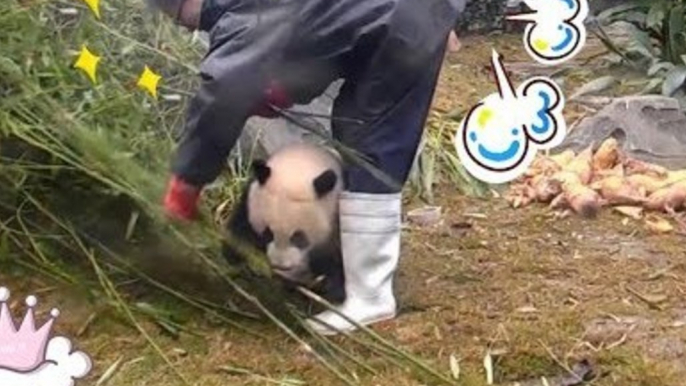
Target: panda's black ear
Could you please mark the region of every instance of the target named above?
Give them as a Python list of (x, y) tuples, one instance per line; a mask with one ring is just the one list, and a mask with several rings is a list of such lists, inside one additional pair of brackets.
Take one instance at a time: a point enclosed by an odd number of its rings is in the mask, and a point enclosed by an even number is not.
[(319, 199), (333, 190), (336, 184), (337, 180), (337, 176), (335, 172), (331, 170), (327, 170), (320, 175), (314, 180), (313, 184), (315, 192)]
[(259, 159), (252, 162), (252, 169), (253, 175), (262, 186), (266, 181), (267, 181), (271, 174), (271, 170), (267, 164), (264, 160)]

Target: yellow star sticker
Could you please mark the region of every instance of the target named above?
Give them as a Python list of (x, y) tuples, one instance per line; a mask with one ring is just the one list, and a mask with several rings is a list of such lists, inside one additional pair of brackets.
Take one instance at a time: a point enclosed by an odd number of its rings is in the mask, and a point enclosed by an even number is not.
[(99, 20), (100, 18), (99, 4), (100, 0), (83, 0), (90, 8), (94, 13)]
[(96, 73), (98, 64), (100, 60), (100, 57), (91, 53), (84, 44), (78, 59), (74, 65), (74, 67), (83, 70), (89, 77), (91, 81), (95, 84), (96, 82)]
[(157, 85), (161, 78), (162, 77), (158, 75), (151, 70), (150, 70), (148, 66), (145, 66), (144, 70), (139, 79), (137, 85), (141, 88), (147, 91), (157, 100)]

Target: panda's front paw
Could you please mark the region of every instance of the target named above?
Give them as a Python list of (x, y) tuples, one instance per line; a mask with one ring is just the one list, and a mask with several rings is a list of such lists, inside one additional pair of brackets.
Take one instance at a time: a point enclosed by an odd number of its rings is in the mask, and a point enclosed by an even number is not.
[(340, 304), (344, 302), (346, 297), (345, 288), (343, 282), (338, 280), (327, 280), (322, 297), (330, 303), (335, 304)]
[(222, 242), (221, 249), (221, 256), (226, 260), (229, 265), (236, 267), (241, 267), (245, 265), (245, 261), (240, 254), (236, 249), (232, 248), (232, 246), (226, 242)]

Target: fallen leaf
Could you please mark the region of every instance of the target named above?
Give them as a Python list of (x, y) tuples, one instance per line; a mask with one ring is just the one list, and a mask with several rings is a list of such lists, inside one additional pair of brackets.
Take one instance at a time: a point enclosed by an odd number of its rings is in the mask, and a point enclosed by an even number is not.
[(455, 380), (458, 380), (460, 376), (460, 370), (459, 361), (455, 356), (451, 354), (450, 357), (450, 368), (452, 375)]
[(535, 307), (531, 306), (524, 306), (517, 309), (517, 311), (521, 313), (534, 313), (538, 311)]
[(643, 295), (645, 300), (653, 304), (654, 304), (658, 305), (663, 303), (668, 300), (668, 296), (664, 295)]
[(662, 310), (661, 304), (667, 301), (668, 297), (665, 295), (650, 295), (644, 294), (632, 288), (633, 287), (625, 286), (626, 290), (648, 305), (650, 307), (658, 310)]
[(468, 218), (481, 219), (486, 219), (489, 217), (485, 214), (481, 213), (464, 213), (463, 216)]
[(571, 211), (567, 209), (565, 209), (563, 210), (554, 212), (553, 217), (558, 220), (562, 220), (567, 218), (571, 216)]
[(612, 208), (616, 211), (624, 215), (634, 219), (639, 220), (642, 218), (643, 210), (644, 209), (640, 207), (628, 206), (619, 206)]
[(662, 218), (655, 216), (650, 217), (652, 218), (646, 218), (646, 228), (652, 232), (659, 233), (666, 233), (671, 232), (675, 229), (670, 222)]
[(108, 367), (108, 368), (98, 380), (95, 385), (98, 386), (104, 385), (111, 380), (118, 370), (122, 361), (124, 358), (123, 357), (119, 357), (113, 364)]
[(576, 90), (568, 100), (574, 100), (584, 95), (597, 93), (605, 90), (613, 86), (618, 80), (614, 76), (608, 75), (597, 78), (583, 85)]
[(490, 353), (487, 353), (484, 359), (484, 365), (486, 373), (487, 383), (487, 385), (492, 385), (494, 381), (493, 380), (494, 377), (493, 372), (493, 362)]
[(68, 15), (72, 16), (74, 15), (78, 15), (79, 11), (75, 8), (70, 7), (68, 8), (63, 8), (59, 9), (59, 13), (63, 14), (64, 15)]
[(175, 348), (171, 350), (173, 351), (172, 352), (177, 355), (181, 356), (185, 356), (189, 353), (185, 350), (180, 348)]

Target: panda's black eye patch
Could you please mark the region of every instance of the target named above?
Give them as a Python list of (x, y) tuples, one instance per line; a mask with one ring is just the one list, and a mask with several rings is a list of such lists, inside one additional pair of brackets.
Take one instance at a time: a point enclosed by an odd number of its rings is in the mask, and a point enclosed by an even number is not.
[(309, 245), (309, 241), (307, 237), (303, 232), (299, 230), (294, 233), (291, 237), (290, 241), (292, 245), (299, 249), (304, 249), (308, 247)]
[(262, 237), (263, 235), (263, 237), (267, 243), (273, 241), (274, 239), (274, 235), (272, 231), (268, 226), (264, 231)]

